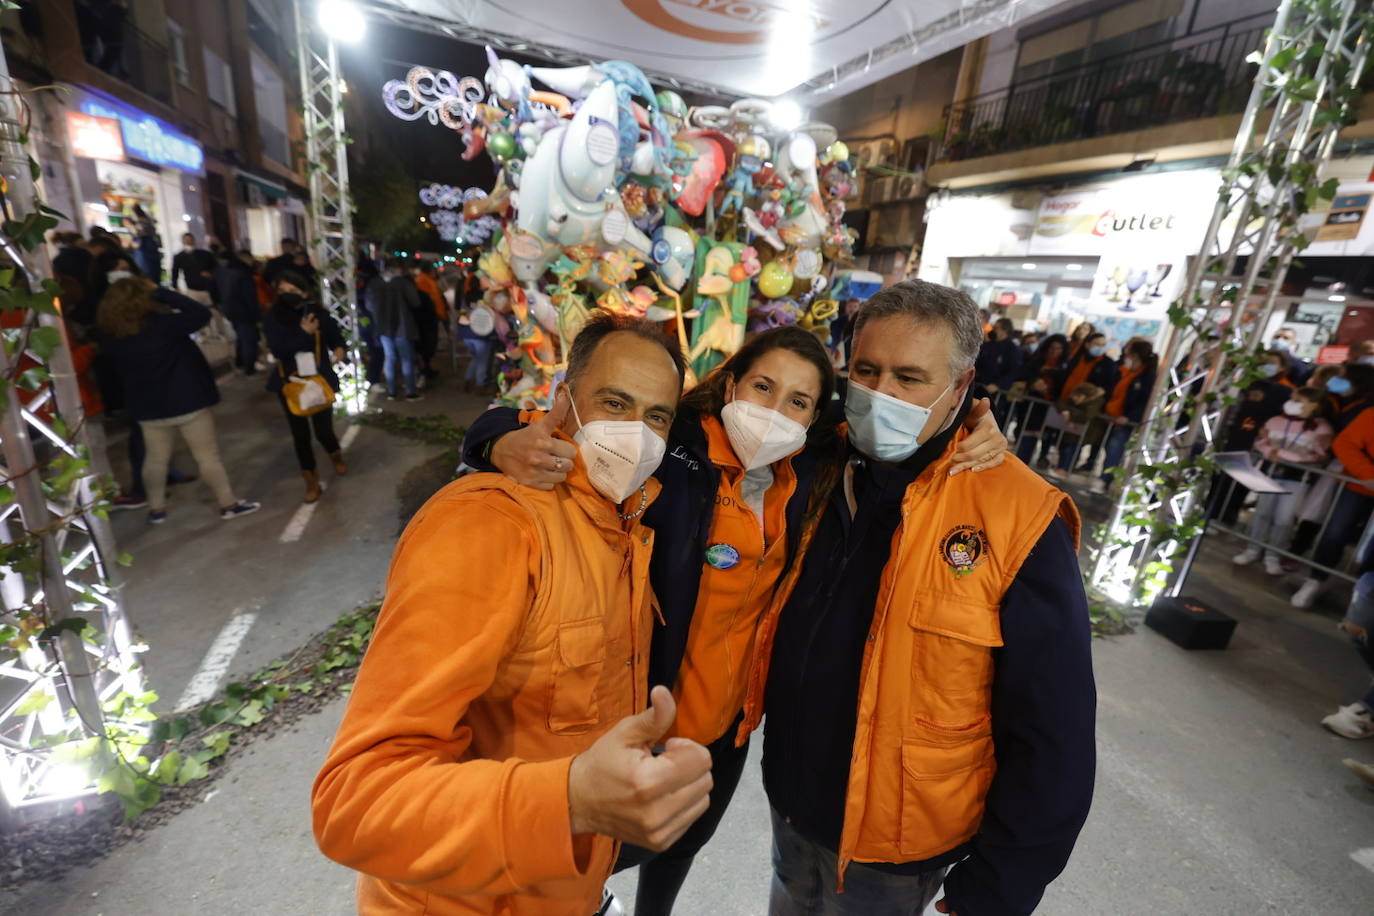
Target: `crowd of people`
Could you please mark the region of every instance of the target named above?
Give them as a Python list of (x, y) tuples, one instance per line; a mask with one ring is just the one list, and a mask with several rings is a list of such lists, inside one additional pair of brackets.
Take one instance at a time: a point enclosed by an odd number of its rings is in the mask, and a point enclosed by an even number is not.
[[(167, 485), (203, 479), (214, 495), (223, 519), (233, 519), (258, 510), (261, 503), (236, 496), (220, 456), (212, 409), (220, 400), (217, 382), (201, 343), (217, 338), (233, 344), (233, 371), (242, 376), (266, 375), (265, 389), (279, 400), (305, 485), (305, 502), (314, 502), (323, 494), (311, 437), (323, 448), (338, 475), (348, 473), (329, 408), (341, 386), (335, 367), (347, 357), (343, 332), (317, 299), (317, 273), (303, 248), (292, 239), (282, 239), (280, 254), (262, 262), (249, 251), (200, 246), (192, 233), (182, 236), (182, 249), (171, 258), (170, 285), (162, 285), (162, 261), (135, 236), (131, 246), (98, 227), (87, 238), (72, 232), (55, 232), (53, 266), (76, 359), (87, 415), (100, 446), (96, 464), (110, 476), (102, 417), (125, 416), (130, 420), (128, 443), (130, 480), (111, 501), (116, 510), (148, 509), (152, 524), (164, 522), (168, 510)], [(187, 444), (199, 474), (182, 473), (171, 460), (178, 433)], [(431, 318), (412, 317), (416, 325), (434, 327), (440, 323), (442, 296), (413, 303), (416, 312), (428, 309)], [(432, 344), (418, 367), (432, 377)]]

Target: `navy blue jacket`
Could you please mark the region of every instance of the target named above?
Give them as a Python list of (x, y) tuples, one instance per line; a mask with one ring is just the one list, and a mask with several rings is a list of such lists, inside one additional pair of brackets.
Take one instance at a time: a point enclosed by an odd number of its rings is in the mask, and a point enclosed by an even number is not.
[[(1109, 398), (1119, 378), (1118, 364), (1104, 354), (1092, 368), (1087, 378), (1087, 383), (1103, 389)], [(1067, 397), (1072, 392), (1063, 389), (1068, 378), (1083, 360), (1092, 358), (1087, 355), (1086, 350), (1082, 350), (1068, 364), (1063, 371), (1063, 377), (1060, 382), (1062, 396)]]
[[(1123, 416), (1134, 423), (1139, 423), (1143, 418), (1151, 397), (1155, 385), (1157, 374), (1156, 370), (1148, 369), (1139, 374), (1133, 381), (1127, 391), (1123, 407)], [(1108, 389), (1108, 396), (1109, 402), (1115, 391), (1115, 382), (1112, 387)]]
[[(997, 766), (980, 831), (973, 840), (923, 862), (865, 865), (884, 871), (913, 874), (956, 863), (944, 885), (952, 909), (961, 916), (1003, 916), (1033, 912), (1045, 888), (1064, 868), (1090, 807), (1095, 771), (1095, 706), (1088, 613), (1076, 553), (1067, 526), (1057, 519), (1043, 534), (1004, 597), (1000, 615), (1004, 646), (994, 651), (995, 674), (992, 690), (992, 724)], [(883, 571), (887, 563), (907, 486), (946, 448), (951, 435), (938, 436), (900, 466), (862, 460), (853, 474), (857, 511), (851, 518), (842, 485), (835, 487), (806, 555), (801, 575), (779, 620), (767, 689), (763, 766), (765, 787), (772, 807), (806, 838), (833, 851), (839, 848), (852, 752), (862, 660)]]
[[(661, 494), (645, 513), (643, 523), (656, 532), (650, 565), (650, 579), (665, 622), (653, 629), (649, 671), (650, 685), (674, 686), (678, 677), (696, 604), (716, 497), (720, 484), (720, 471), (708, 458), (708, 445), (698, 412), (681, 406), (670, 431), (663, 461), (653, 475), (662, 485)], [(486, 446), (506, 433), (519, 429), (518, 411), (512, 408), (495, 408), (487, 411), (469, 427), (463, 446), (463, 462), (482, 471), (497, 471), (483, 456)], [(819, 461), (820, 448), (809, 446), (791, 460), (798, 483), (785, 510), (788, 564), (795, 558), (811, 484)], [(833, 429), (833, 417), (823, 417), (815, 426), (827, 423)]]
[(154, 420), (181, 416), (218, 404), (220, 397), (212, 371), (203, 353), (190, 335), (207, 325), (211, 317), (210, 311), (190, 298), (159, 286), (151, 296), (167, 310), (148, 314), (143, 330), (134, 335), (122, 338), (96, 331), (102, 357), (109, 361), (122, 384), (126, 406), (133, 420)]
[(1020, 346), (1013, 340), (1009, 338), (1002, 340), (989, 340), (982, 345), (975, 364), (975, 373), (977, 381), (984, 385), (995, 385), (1004, 390), (1009, 389), (1019, 377), (1024, 354)]
[(248, 266), (235, 258), (213, 271), (212, 280), (215, 291), (215, 301), (227, 319), (234, 324), (257, 323), (261, 317), (254, 274)]
[(308, 300), (302, 300), (296, 304), (280, 296), (262, 323), (269, 349), (278, 362), (278, 369), (268, 373), (267, 390), (273, 392), (281, 391), (286, 378), (282, 370), (284, 366), (288, 374), (295, 367), (295, 354), (302, 352), (316, 353), (315, 335), (308, 334), (300, 328), (300, 321), (307, 310), (316, 314), (319, 320), (319, 350), (317, 362), (319, 373), (337, 394), (340, 389), (340, 383), (330, 358), (330, 352), (347, 347), (338, 324), (319, 304)]

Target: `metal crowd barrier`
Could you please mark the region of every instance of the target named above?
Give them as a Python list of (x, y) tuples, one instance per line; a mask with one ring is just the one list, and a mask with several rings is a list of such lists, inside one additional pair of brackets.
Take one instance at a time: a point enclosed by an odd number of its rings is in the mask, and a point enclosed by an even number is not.
[[(1266, 539), (1252, 537), (1254, 513), (1259, 511), (1257, 495), (1225, 473), (1217, 473), (1207, 504), (1208, 530), (1225, 533), (1261, 550), (1352, 583), (1359, 577), (1360, 561), (1374, 545), (1374, 520), (1365, 516), (1356, 523), (1361, 533), (1335, 566), (1317, 562), (1312, 553), (1330, 528), (1338, 497), (1347, 484), (1362, 482), (1343, 473), (1339, 467), (1301, 465), (1280, 461), (1264, 463), (1256, 456), (1253, 462), (1259, 472), (1298, 493), (1298, 505), (1292, 508), (1292, 523), (1275, 526)], [(1009, 441), (1009, 449), (1029, 466), (1057, 482), (1072, 473), (1103, 475), (1108, 441), (1113, 430), (1124, 429), (1133, 437), (1137, 423), (1118, 428), (1104, 414), (1083, 424), (1063, 423), (1059, 404), (1036, 397), (999, 392), (991, 398), (993, 411)], [(1294, 537), (1301, 530), (1303, 541), (1294, 549)], [(1289, 474), (1296, 475), (1294, 480), (1279, 479)]]

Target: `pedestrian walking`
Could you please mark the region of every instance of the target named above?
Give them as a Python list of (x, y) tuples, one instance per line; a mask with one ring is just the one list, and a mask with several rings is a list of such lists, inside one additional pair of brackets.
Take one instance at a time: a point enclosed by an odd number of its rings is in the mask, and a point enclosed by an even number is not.
[(414, 270), (412, 278), (416, 286), (420, 304), (416, 312), (417, 334), (416, 350), (417, 370), (426, 381), (431, 381), (439, 375), (431, 363), (437, 352), (440, 325), (446, 316), (445, 303), (434, 274), (433, 264), (424, 263), (417, 266)]
[(208, 250), (197, 246), (195, 234), (185, 232), (181, 239), (183, 247), (172, 259), (171, 288), (179, 291), (203, 305), (209, 306), (213, 305), (214, 274), (218, 267), (218, 263), (214, 255)]
[(212, 275), (217, 299), (226, 318), (232, 325), (235, 336), (235, 368), (249, 377), (257, 372), (261, 313), (253, 269), (254, 260), (250, 251), (242, 250), (227, 258)]
[(222, 519), (229, 520), (257, 511), (261, 504), (236, 498), (220, 458), (211, 409), (220, 399), (211, 368), (200, 349), (189, 337), (211, 320), (209, 310), (195, 301), (137, 276), (115, 280), (100, 304), (98, 323), (101, 354), (109, 358), (120, 377), (128, 413), (139, 424), (147, 443), (147, 455), (141, 471), (150, 510), (149, 520), (156, 525), (165, 521), (167, 476), (176, 433), (180, 434), (189, 447), (203, 477), (215, 495)]
[(296, 274), (280, 273), (277, 282), (278, 297), (264, 321), (265, 337), (277, 364), (277, 371), (268, 374), (267, 389), (277, 395), (292, 436), (296, 456), (306, 487), (305, 503), (318, 501), (322, 492), (311, 435), (331, 458), (336, 475), (343, 476), (348, 470), (333, 424), (333, 411), (330, 405), (304, 416), (293, 411), (284, 388), (292, 379), (318, 377), (336, 395), (341, 386), (334, 365), (344, 359), (346, 346), (340, 327), (319, 303), (306, 297), (309, 282)]
[(415, 343), (419, 334), (416, 314), (420, 308), (419, 294), (413, 281), (406, 273), (404, 265), (396, 257), (387, 260), (383, 276), (383, 284), (375, 301), (377, 330), (384, 354), (384, 378), (388, 400), (395, 400), (399, 391), (398, 384), (403, 380), (406, 399), (410, 401), (422, 400), (418, 388)]

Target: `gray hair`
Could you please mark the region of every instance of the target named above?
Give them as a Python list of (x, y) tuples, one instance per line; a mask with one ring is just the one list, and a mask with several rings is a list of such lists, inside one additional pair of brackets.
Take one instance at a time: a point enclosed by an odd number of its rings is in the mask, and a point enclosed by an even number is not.
[(882, 289), (864, 303), (855, 320), (854, 335), (856, 341), (868, 321), (898, 316), (905, 316), (919, 323), (940, 321), (949, 327), (955, 344), (950, 359), (951, 376), (956, 377), (973, 366), (984, 341), (984, 332), (977, 305), (966, 293), (946, 286), (919, 280), (907, 280)]

